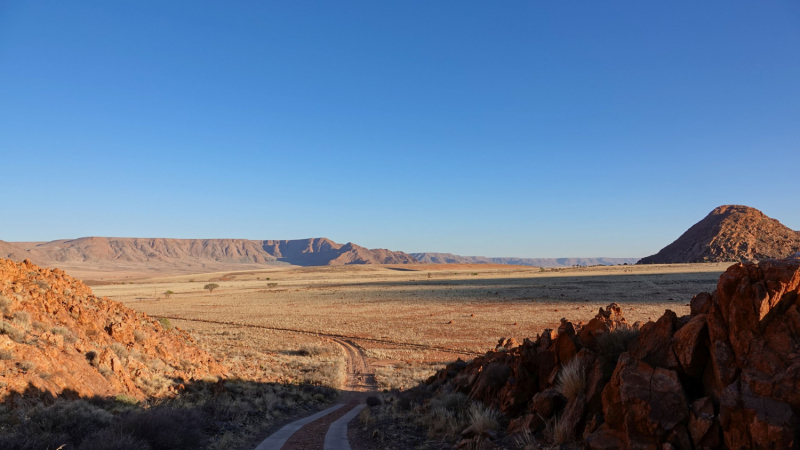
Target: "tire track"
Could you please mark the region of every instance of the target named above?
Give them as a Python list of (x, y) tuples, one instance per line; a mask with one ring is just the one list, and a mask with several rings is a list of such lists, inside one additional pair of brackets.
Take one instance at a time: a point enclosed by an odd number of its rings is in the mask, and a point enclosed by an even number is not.
[(348, 341), (361, 341), (372, 342), (424, 350), (435, 350), (453, 354), (469, 356), (481, 356), (485, 353), (458, 349), (454, 349), (441, 346), (420, 344), (387, 340), (386, 339), (370, 338), (318, 332), (287, 328), (248, 324), (232, 322), (203, 319), (195, 319), (175, 316), (149, 315), (149, 317), (194, 322), (254, 328), (297, 333)]
[(352, 342), (343, 339), (331, 338), (331, 340), (343, 348), (347, 364), (347, 377), (346, 386), (349, 390), (356, 391), (377, 391), (377, 385), (374, 374), (371, 369), (362, 350)]

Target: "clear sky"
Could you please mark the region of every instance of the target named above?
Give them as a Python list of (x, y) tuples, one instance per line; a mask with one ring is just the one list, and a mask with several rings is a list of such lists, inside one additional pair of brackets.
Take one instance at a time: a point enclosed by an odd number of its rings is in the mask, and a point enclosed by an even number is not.
[(100, 236), (285, 239), (325, 236), (337, 241), (404, 251), (437, 251), (471, 255), (539, 257), (586, 256), (636, 257), (655, 253), (718, 205), (734, 203), (756, 207), (794, 229), (800, 229), (800, 1), (362, 1), (184, 2), (182, 1), (0, 2), (0, 239), (10, 241)]

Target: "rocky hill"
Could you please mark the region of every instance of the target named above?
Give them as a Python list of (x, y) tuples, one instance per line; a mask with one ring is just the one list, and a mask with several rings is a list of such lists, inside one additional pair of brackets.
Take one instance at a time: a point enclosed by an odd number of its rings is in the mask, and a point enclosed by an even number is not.
[(640, 259), (636, 258), (607, 258), (603, 257), (591, 258), (527, 258), (505, 257), (462, 256), (449, 253), (422, 252), (409, 254), (421, 263), (436, 264), (490, 264), (519, 265), (550, 268), (559, 267), (570, 267), (576, 265), (586, 266), (605, 265), (634, 264)]
[(250, 265), (288, 264), (304, 266), (356, 264), (405, 264), (417, 262), (414, 258), (404, 253), (380, 249), (368, 249), (352, 243), (339, 244), (325, 238), (290, 240), (198, 239), (132, 238), (86, 237), (72, 240), (59, 240), (41, 243), (11, 243), (0, 241), (0, 257), (17, 260), (28, 259), (42, 266), (59, 267), (71, 272), (79, 272), (81, 268), (115, 269), (145, 267), (156, 270), (185, 271), (203, 271), (228, 270)]
[(656, 254), (642, 259), (639, 263), (644, 264), (695, 263), (702, 262), (753, 262), (769, 258), (784, 258), (800, 250), (800, 232), (794, 231), (756, 209), (738, 205), (728, 205), (718, 207), (702, 220), (690, 228), (674, 242)]
[(41, 268), (26, 261), (20, 263), (0, 258), (0, 385), (0, 401), (15, 395), (34, 393), (48, 393), (52, 396), (108, 397), (123, 394), (136, 398), (166, 396), (180, 389), (180, 383), (223, 375), (226, 370), (207, 353), (197, 348), (188, 333), (168, 326), (130, 309), (117, 302), (94, 296), (87, 286), (65, 274), (62, 270)]
[[(460, 361), (449, 365), (428, 380), (426, 391), (439, 397), (459, 392), (499, 410), (510, 420), (508, 435), (527, 436), (557, 444), (573, 444), (564, 448), (613, 449), (624, 448), (696, 450), (705, 449), (787, 449), (796, 444), (800, 402), (800, 259), (732, 265), (720, 278), (715, 292), (697, 294), (691, 301), (691, 314), (681, 317), (668, 310), (655, 322), (627, 324), (617, 303), (600, 310), (596, 317), (586, 324), (562, 321), (561, 326), (520, 344), (503, 338), (495, 350), (468, 363)], [(498, 438), (492, 435), (475, 435), (466, 430), (461, 435), (469, 441), (457, 448), (477, 448), (477, 441)]]

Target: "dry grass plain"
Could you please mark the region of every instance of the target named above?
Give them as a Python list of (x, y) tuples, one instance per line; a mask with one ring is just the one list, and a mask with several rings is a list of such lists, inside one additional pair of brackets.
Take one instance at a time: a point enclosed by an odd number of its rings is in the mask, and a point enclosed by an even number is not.
[[(621, 266), (545, 270), (520, 266), (454, 265), (288, 267), (263, 270), (168, 276), (94, 286), (95, 294), (109, 297), (150, 315), (171, 317), (172, 323), (191, 332), (202, 346), (235, 366), (235, 376), (260, 381), (309, 382), (339, 387), (344, 379), (344, 357), (336, 343), (313, 333), (348, 336), (366, 352), (381, 387), (409, 387), (449, 361), (492, 350), (500, 337), (513, 337), (520, 341), (547, 328), (557, 327), (561, 318), (587, 322), (600, 308), (614, 301), (620, 304), (629, 323), (657, 318), (668, 308), (681, 315), (689, 313), (688, 302), (695, 293), (714, 290), (718, 277), (730, 264), (687, 264), (683, 265)], [(202, 287), (212, 281), (221, 287), (210, 293)], [(169, 290), (174, 292), (168, 299), (162, 294)]]

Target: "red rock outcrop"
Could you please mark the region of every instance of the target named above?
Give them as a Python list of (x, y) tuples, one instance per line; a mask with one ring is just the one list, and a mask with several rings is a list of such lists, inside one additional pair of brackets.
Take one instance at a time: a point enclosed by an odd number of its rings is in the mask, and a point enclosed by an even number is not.
[[(497, 351), (437, 373), (427, 381), (433, 390), (462, 392), (504, 413), (510, 420), (508, 433), (539, 432), (555, 417), (566, 423), (575, 440), (590, 449), (640, 448), (645, 449), (792, 449), (800, 422), (800, 259), (786, 259), (734, 265), (721, 276), (714, 293), (700, 293), (691, 300), (691, 315), (679, 317), (669, 310), (655, 322), (645, 323), (614, 362), (606, 347), (624, 334), (610, 335), (617, 329), (629, 330), (617, 305), (610, 305), (583, 327), (564, 320), (558, 331), (551, 330), (512, 349), (502, 344)], [(558, 392), (558, 373), (565, 364), (578, 364), (585, 373), (585, 389), (569, 401)]]
[(111, 300), (94, 296), (89, 287), (67, 275), (62, 270), (40, 268), (27, 261), (17, 262), (0, 259), (0, 374), (0, 400), (16, 395), (82, 396), (111, 396), (123, 394), (138, 398), (171, 395), (185, 383), (201, 379), (209, 380), (225, 374), (226, 370), (207, 353), (197, 348), (189, 334), (176, 328), (167, 329), (161, 323)]
[(665, 247), (656, 254), (639, 260), (639, 264), (659, 264), (713, 262), (755, 262), (769, 258), (787, 258), (800, 250), (800, 232), (792, 230), (758, 210), (750, 207), (737, 205), (725, 205), (715, 209), (702, 220), (691, 227), (673, 243)]

